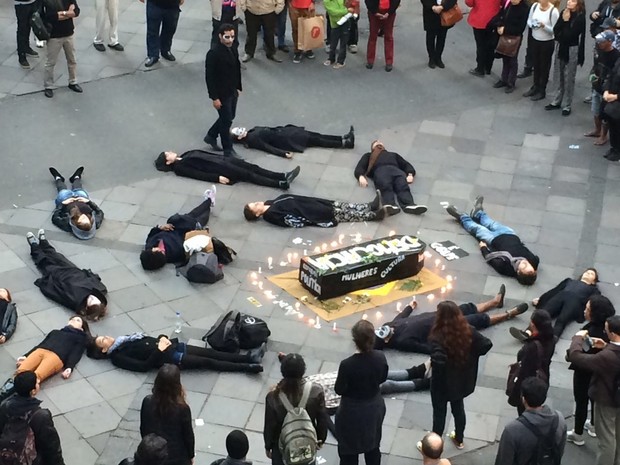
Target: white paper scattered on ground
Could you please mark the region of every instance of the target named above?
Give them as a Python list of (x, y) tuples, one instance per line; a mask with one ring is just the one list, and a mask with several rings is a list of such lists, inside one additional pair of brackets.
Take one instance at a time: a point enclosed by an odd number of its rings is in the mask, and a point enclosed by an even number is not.
[(195, 420), (195, 425), (198, 426), (204, 426), (204, 424), (205, 424), (203, 419), (202, 418), (198, 418), (196, 419)]
[(322, 456), (318, 456), (317, 455), (316, 460), (317, 465), (321, 465), (326, 463), (327, 461)]
[(449, 202), (443, 201), (441, 203), (440, 201), (440, 205), (444, 208), (447, 208), (450, 204)]

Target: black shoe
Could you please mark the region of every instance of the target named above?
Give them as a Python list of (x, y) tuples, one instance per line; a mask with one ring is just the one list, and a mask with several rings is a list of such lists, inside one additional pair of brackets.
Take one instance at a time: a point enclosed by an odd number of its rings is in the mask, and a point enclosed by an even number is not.
[(144, 65), (147, 68), (149, 68), (155, 65), (159, 60), (159, 58), (157, 57), (148, 57)]
[(315, 55), (313, 51), (311, 50), (304, 52), (304, 56), (309, 59), (314, 59), (315, 57)]
[(513, 337), (521, 342), (525, 342), (530, 336), (526, 331), (522, 330), (519, 329), (515, 327), (510, 327), (509, 332)]
[(485, 75), (484, 71), (483, 71), (476, 68), (469, 70), (469, 74), (479, 77), (484, 77)]
[(355, 137), (354, 126), (351, 125), (350, 128), (349, 132), (343, 136), (344, 141), (345, 139), (344, 147), (347, 148), (354, 148), (355, 142)]
[(474, 206), (470, 213), (470, 217), (475, 218), (477, 214), (479, 211), (483, 211), (483, 205), (484, 197), (482, 196), (477, 196), (474, 203)]
[(220, 147), (217, 143), (217, 139), (212, 137), (208, 134), (202, 140), (208, 145), (215, 151), (219, 151), (219, 152), (223, 151), (222, 147)]
[(458, 211), (456, 207), (452, 205), (450, 205), (446, 208), (446, 212), (449, 214), (458, 221), (460, 222), (462, 214), (460, 211)]
[(537, 86), (531, 86), (530, 89), (523, 94), (523, 97), (530, 97), (538, 92), (538, 89), (535, 87)]
[(0, 403), (15, 393), (15, 389), (14, 382), (13, 378), (10, 378), (5, 381), (4, 385), (0, 388)]
[(39, 55), (36, 51), (29, 47), (25, 52), (26, 55), (28, 56), (35, 57), (39, 57)]
[(385, 205), (384, 208), (385, 208), (388, 215), (391, 216), (398, 214), (401, 210), (397, 207), (392, 205)]
[(231, 148), (229, 149), (224, 151), (224, 156), (228, 156), (229, 157), (238, 159), (242, 160), (244, 158), (238, 154), (234, 149), (235, 148)]
[(571, 108), (566, 108), (562, 109), (562, 116), (569, 116), (571, 113)]
[(284, 45), (280, 46), (278, 46), (278, 50), (279, 50), (285, 53), (289, 53), (290, 52), (290, 48), (288, 46)]
[(300, 166), (298, 166), (289, 172), (285, 174), (285, 179), (289, 184), (289, 186), (298, 175), (299, 175), (300, 171)]
[(385, 206), (374, 212), (373, 211), (374, 215), (373, 221), (381, 221), (387, 216), (388, 216), (387, 208)]
[(560, 109), (560, 105), (552, 104), (551, 103), (546, 105), (545, 105), (544, 109), (548, 111), (555, 110), (556, 110)]
[(49, 167), (49, 171), (55, 179), (59, 179), (63, 182), (65, 182), (65, 178), (58, 172), (58, 170), (53, 167)]
[(514, 92), (515, 88), (515, 86), (513, 86), (507, 85), (504, 91), (506, 94), (510, 94)]
[(248, 351), (248, 354), (253, 364), (259, 364), (261, 363), (266, 351), (266, 344), (264, 341), (259, 347), (252, 349)]
[(302, 52), (295, 52), (294, 55), (293, 59), (293, 63), (298, 64), (301, 62), (303, 56)]
[(612, 161), (619, 161), (620, 159), (620, 152), (619, 152), (615, 150), (611, 150), (605, 157), (607, 160)]
[(382, 196), (380, 191), (377, 188), (376, 193), (376, 195), (372, 202), (369, 203), (370, 209), (372, 211), (378, 211), (378, 210), (383, 208)]
[(53, 98), (54, 94), (53, 89), (47, 88), (45, 90), (44, 88), (44, 93), (45, 97), (49, 98)]
[(428, 65), (429, 68), (434, 69), (436, 68), (436, 64), (434, 59), (433, 58), (429, 58)]
[(501, 79), (494, 83), (492, 87), (495, 88), (502, 88), (507, 86), (507, 84), (503, 81)]
[(116, 51), (124, 51), (124, 47), (122, 44), (118, 43), (113, 45), (108, 44), (108, 48), (112, 49)]
[(391, 72), (393, 69), (393, 65), (389, 64), (385, 65), (385, 71), (387, 72)]
[(441, 58), (436, 58), (435, 61), (436, 66), (442, 69), (446, 68), (445, 67), (445, 64), (443, 62)]
[(105, 52), (106, 50), (105, 46), (101, 43), (93, 43), (93, 47), (98, 51), (101, 52)]
[(161, 52), (161, 56), (165, 59), (172, 62), (176, 61), (176, 57), (169, 51), (164, 51), (166, 52)]
[(373, 69), (374, 64), (372, 63), (367, 62), (365, 66), (366, 68), (370, 70), (371, 69)]
[(267, 59), (273, 61), (277, 63), (282, 63), (283, 60), (277, 56), (275, 55), (270, 55), (272, 56), (267, 56)]
[(262, 373), (263, 371), (263, 366), (259, 364), (250, 364), (249, 366), (249, 370), (247, 370), (251, 373)]
[(73, 183), (75, 179), (80, 178), (81, 178), (84, 168), (83, 166), (80, 166), (73, 174), (70, 178), (70, 182)]
[(485, 70), (485, 74), (488, 75), (492, 74), (491, 73), (491, 69), (487, 69), (489, 70)]
[(69, 83), (68, 88), (74, 92), (79, 93), (83, 93), (83, 90), (79, 84), (70, 84)]
[(521, 79), (529, 77), (532, 75), (532, 69), (530, 68), (524, 68), (522, 72), (518, 74), (517, 73), (517, 78)]
[(530, 100), (534, 101), (538, 101), (542, 100), (546, 98), (546, 93), (542, 91), (538, 91), (530, 97)]
[(506, 288), (504, 284), (502, 284), (498, 292), (498, 295), (500, 295), (500, 300), (496, 307), (497, 308), (503, 308), (504, 304), (505, 296), (506, 292)]
[(405, 207), (404, 207), (403, 211), (409, 214), (420, 215), (424, 213), (428, 210), (428, 207), (424, 205), (410, 205)]
[(31, 67), (25, 55), (19, 55), (18, 57), (18, 61), (20, 65), (23, 69), (31, 69)]
[[(527, 303), (521, 303), (515, 307), (505, 312), (508, 314), (508, 318), (511, 319), (518, 315), (525, 313), (528, 310), (529, 306)], [(526, 339), (529, 338), (529, 335), (523, 331), (514, 328), (514, 335), (513, 332), (513, 328), (510, 328), (510, 331), (513, 336), (521, 341), (520, 337), (525, 336)], [(517, 332), (523, 333), (519, 335)]]
[(278, 182), (278, 187), (284, 190), (288, 190), (290, 187), (290, 185), (288, 181), (287, 180), (283, 180)]
[(615, 156), (616, 152), (617, 151), (613, 148), (611, 148), (605, 153), (604, 158), (609, 159), (611, 157)]

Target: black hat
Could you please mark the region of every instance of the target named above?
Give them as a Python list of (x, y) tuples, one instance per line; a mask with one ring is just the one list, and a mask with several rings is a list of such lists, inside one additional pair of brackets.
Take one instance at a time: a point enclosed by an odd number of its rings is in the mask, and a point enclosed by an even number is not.
[(173, 169), (172, 165), (166, 163), (166, 159), (165, 152), (161, 152), (158, 156), (155, 161), (155, 166), (157, 170), (166, 172), (168, 171), (172, 171)]
[(248, 439), (246, 435), (243, 431), (238, 430), (234, 430), (229, 433), (226, 439), (226, 449), (228, 454), (231, 458), (239, 460), (245, 458), (248, 452), (249, 448), (249, 443)]
[(31, 371), (26, 371), (16, 375), (14, 379), (14, 384), (15, 392), (20, 396), (25, 397), (29, 397), (32, 390), (36, 388), (37, 378), (35, 373)]

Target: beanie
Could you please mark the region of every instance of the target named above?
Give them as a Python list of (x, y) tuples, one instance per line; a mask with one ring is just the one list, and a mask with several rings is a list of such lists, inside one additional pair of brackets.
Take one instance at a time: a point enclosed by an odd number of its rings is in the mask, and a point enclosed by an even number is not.
[(226, 439), (226, 447), (228, 455), (232, 458), (239, 460), (245, 458), (248, 452), (249, 448), (249, 443), (248, 439), (246, 435), (243, 431), (238, 430), (234, 430), (229, 433)]

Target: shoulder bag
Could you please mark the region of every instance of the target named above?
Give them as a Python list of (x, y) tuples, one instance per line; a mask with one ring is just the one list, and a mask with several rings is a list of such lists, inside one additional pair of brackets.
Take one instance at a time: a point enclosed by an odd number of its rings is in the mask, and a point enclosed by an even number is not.
[[(509, 366), (509, 372), (507, 380), (506, 394), (508, 397), (508, 403), (512, 406), (517, 407), (520, 403), (521, 394), (520, 392), (522, 380), (521, 377), (522, 362), (520, 361), (514, 363)], [(538, 366), (536, 370), (535, 377), (539, 378), (548, 383), (548, 377), (542, 368), (542, 361), (544, 354), (542, 344), (538, 341), (534, 341), (537, 348), (537, 356)]]
[(441, 25), (443, 27), (451, 27), (463, 19), (463, 14), (457, 2), (454, 7), (448, 10), (444, 10), (440, 13)]

